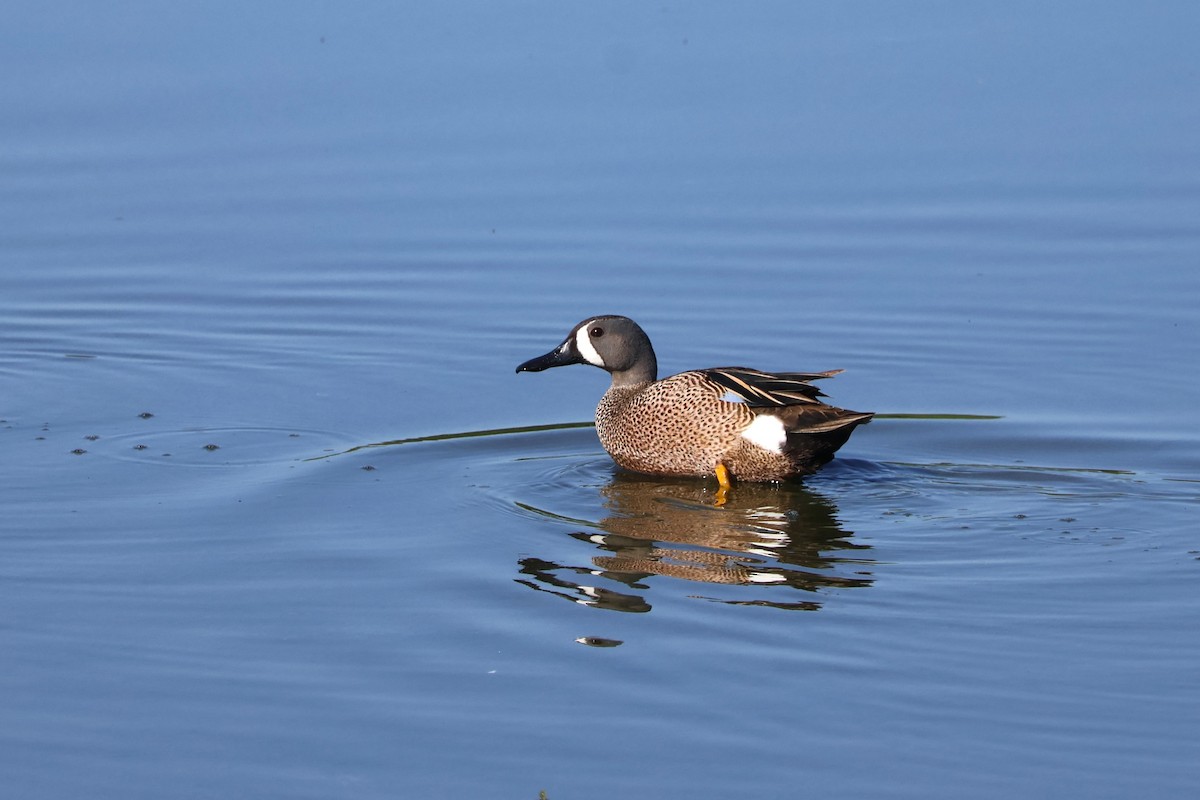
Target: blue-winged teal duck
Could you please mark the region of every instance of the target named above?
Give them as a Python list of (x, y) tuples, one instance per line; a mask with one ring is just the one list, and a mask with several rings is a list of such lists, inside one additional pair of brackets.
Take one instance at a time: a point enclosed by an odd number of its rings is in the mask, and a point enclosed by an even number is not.
[(716, 476), (723, 490), (730, 485), (730, 477), (751, 481), (775, 481), (812, 473), (830, 460), (858, 425), (869, 422), (874, 413), (855, 412), (831, 406), (816, 399), (824, 394), (810, 382), (838, 374), (842, 370), (814, 373), (768, 373), (737, 366), (688, 371), (657, 381), (657, 360), (650, 341), (641, 327), (627, 317), (608, 315), (590, 318), (576, 325), (557, 349), (519, 365), (517, 373), (586, 362), (610, 372), (613, 381), (596, 408), (596, 426), (601, 443), (618, 465), (636, 472), (660, 475)]

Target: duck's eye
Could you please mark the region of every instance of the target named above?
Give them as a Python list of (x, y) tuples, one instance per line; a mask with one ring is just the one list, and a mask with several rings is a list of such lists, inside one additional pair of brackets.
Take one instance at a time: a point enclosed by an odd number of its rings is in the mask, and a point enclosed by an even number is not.
[(604, 334), (604, 328), (597, 326), (593, 326), (589, 331), (589, 335), (593, 338), (598, 338)]

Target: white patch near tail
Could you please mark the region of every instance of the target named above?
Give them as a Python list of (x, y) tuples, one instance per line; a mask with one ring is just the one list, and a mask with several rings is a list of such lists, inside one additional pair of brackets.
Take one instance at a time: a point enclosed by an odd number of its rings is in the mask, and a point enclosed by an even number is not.
[(787, 437), (783, 422), (778, 417), (767, 414), (759, 414), (746, 429), (741, 432), (741, 436), (761, 448), (780, 455)]
[(575, 341), (577, 349), (580, 354), (588, 363), (601, 368), (605, 367), (603, 360), (590, 341), (588, 332), (591, 326), (592, 320), (587, 323), (580, 326), (576, 332)]

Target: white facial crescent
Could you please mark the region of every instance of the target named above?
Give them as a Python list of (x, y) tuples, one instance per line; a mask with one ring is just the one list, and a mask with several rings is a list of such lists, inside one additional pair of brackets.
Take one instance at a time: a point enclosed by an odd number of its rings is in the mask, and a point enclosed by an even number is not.
[(577, 349), (581, 356), (590, 364), (603, 368), (605, 365), (602, 359), (591, 342), (588, 333), (593, 321), (589, 320), (586, 324), (580, 326), (576, 332), (575, 337), (575, 341)]

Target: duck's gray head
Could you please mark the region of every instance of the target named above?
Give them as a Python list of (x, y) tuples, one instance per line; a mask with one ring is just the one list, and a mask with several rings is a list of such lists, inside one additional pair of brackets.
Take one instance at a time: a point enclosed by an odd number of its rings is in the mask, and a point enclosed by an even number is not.
[(649, 339), (643, 330), (632, 320), (622, 316), (606, 315), (587, 319), (575, 326), (567, 337), (557, 348), (542, 356), (530, 360), (517, 367), (517, 372), (527, 371), (536, 372), (555, 367), (584, 363), (602, 368), (612, 374), (614, 386), (653, 382), (657, 376), (657, 361)]

